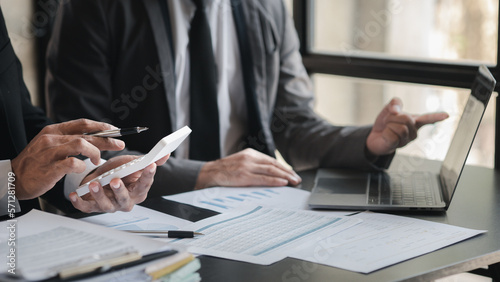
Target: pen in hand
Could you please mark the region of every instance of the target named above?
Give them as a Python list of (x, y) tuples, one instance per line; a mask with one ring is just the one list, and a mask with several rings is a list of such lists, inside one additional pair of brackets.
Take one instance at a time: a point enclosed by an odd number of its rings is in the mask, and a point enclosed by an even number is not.
[(90, 133), (85, 133), (84, 135), (94, 136), (101, 137), (118, 137), (126, 135), (135, 134), (145, 131), (149, 129), (148, 127), (134, 127), (130, 128), (126, 128), (107, 130)]

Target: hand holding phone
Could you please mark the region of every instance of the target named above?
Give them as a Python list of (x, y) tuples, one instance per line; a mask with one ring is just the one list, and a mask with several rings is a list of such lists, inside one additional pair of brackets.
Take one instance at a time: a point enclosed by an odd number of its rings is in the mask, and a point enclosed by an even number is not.
[(184, 127), (163, 138), (145, 155), (106, 172), (82, 185), (76, 190), (77, 194), (81, 197), (89, 192), (89, 184), (94, 181), (98, 182), (103, 186), (108, 185), (113, 178), (122, 178), (142, 169), (171, 153), (179, 146), (192, 131), (188, 126), (184, 126)]

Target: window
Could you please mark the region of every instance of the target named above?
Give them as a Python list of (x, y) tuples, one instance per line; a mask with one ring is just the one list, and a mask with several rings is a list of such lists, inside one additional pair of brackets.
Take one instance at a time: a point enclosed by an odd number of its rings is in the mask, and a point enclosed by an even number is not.
[(497, 60), (496, 55), (498, 39), (498, 0), (422, 0), (418, 1), (400, 0), (362, 0), (358, 1), (346, 0), (313, 0), (312, 5), (312, 30), (309, 44), (311, 52), (324, 53), (332, 53), (349, 55), (394, 57), (411, 60), (450, 61), (465, 63), (482, 63), (495, 65)]
[[(394, 97), (399, 97), (403, 102), (403, 110), (412, 113), (419, 114), (437, 111), (445, 111), (451, 116), (442, 122), (422, 127), (419, 131), (418, 139), (397, 151), (398, 153), (436, 160), (443, 160), (448, 148), (455, 129), (456, 128), (470, 91), (466, 89), (438, 86), (434, 86), (406, 83), (353, 78), (321, 74), (314, 74), (312, 77), (317, 95), (315, 103), (315, 111), (324, 118), (334, 124), (345, 125), (363, 125), (372, 123), (382, 108)], [(494, 163), (494, 137), (495, 97), (491, 98), (467, 161), (468, 164), (493, 167)]]
[[(499, 71), (497, 66), (499, 33), (499, 0), (295, 0), (293, 8), (295, 24), (299, 34), (304, 63), (312, 77), (317, 101), (315, 110), (334, 124), (359, 125), (372, 123), (380, 110), (393, 97), (400, 97), (403, 101), (405, 111), (416, 114), (440, 110), (448, 111), (450, 119), (439, 124), (424, 127), (419, 132), (419, 138), (398, 152), (433, 159), (443, 159), (448, 147), (451, 136), (479, 65), (486, 64), (498, 81)], [(495, 144), (499, 144), (495, 136), (498, 131), (496, 108), (496, 93), (490, 102), (467, 163), (491, 167), (499, 167), (499, 154), (495, 155)], [(435, 139), (438, 132), (446, 132), (445, 137), (431, 147), (428, 142)]]

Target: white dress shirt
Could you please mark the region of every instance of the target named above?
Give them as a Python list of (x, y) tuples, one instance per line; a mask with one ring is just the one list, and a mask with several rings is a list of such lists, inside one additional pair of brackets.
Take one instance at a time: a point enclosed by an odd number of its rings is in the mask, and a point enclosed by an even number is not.
[[(9, 172), (12, 172), (11, 161), (9, 160), (0, 160), (0, 216), (7, 214), (8, 204), (8, 189), (9, 191), (8, 182)], [(97, 167), (89, 159), (85, 159), (84, 161), (86, 165), (86, 170), (81, 173), (73, 173), (66, 175), (64, 182), (64, 193), (66, 198), (69, 199), (69, 194), (77, 189), (84, 178), (90, 171)], [(15, 205), (16, 212), (22, 211), (16, 197), (15, 203), (10, 203)], [(100, 165), (101, 165), (106, 161), (101, 158)]]
[[(215, 62), (218, 68), (218, 83), (217, 88), (220, 130), (219, 134), (220, 138), (221, 158), (241, 150), (241, 143), (247, 135), (247, 111), (239, 49), (230, 0), (206, 0), (206, 11), (211, 31)], [(189, 36), (190, 24), (196, 9), (195, 4), (190, 0), (168, 0), (175, 56), (176, 91), (176, 107), (177, 111), (176, 122), (177, 129), (189, 124), (190, 116), (190, 71)], [(188, 138), (176, 151), (176, 158), (189, 158), (189, 140)]]

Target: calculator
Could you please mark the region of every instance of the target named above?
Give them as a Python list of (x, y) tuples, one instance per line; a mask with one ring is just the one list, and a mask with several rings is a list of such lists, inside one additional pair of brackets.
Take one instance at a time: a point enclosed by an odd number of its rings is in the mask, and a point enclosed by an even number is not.
[(108, 185), (113, 178), (122, 178), (145, 168), (149, 165), (164, 157), (176, 149), (192, 131), (188, 126), (184, 126), (184, 127), (163, 138), (145, 155), (106, 172), (80, 186), (76, 191), (79, 196), (83, 196), (89, 192), (89, 184), (94, 181), (98, 182), (103, 186)]

